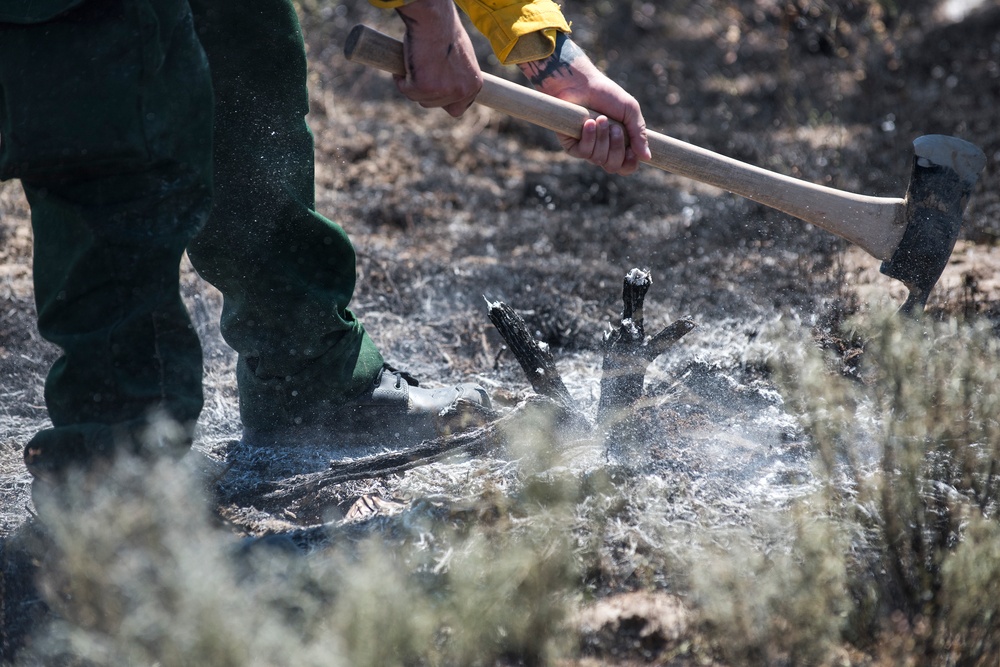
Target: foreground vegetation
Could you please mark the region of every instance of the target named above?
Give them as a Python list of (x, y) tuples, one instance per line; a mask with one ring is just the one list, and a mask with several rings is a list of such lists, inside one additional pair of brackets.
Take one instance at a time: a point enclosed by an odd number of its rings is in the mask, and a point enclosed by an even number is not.
[[(58, 619), (39, 629), (20, 657), (21, 664), (172, 665), (404, 665), (575, 664), (589, 655), (604, 662), (637, 658), (665, 664), (761, 664), (989, 665), (1000, 658), (1000, 527), (998, 523), (1000, 432), (996, 334), (988, 328), (957, 322), (911, 322), (890, 317), (850, 333), (864, 345), (864, 361), (853, 374), (842, 375), (838, 359), (824, 356), (811, 341), (787, 338), (774, 348), (790, 353), (767, 360), (810, 436), (817, 473), (813, 491), (776, 508), (756, 510), (751, 523), (723, 528), (676, 520), (669, 507), (683, 502), (684, 489), (669, 488), (619, 460), (580, 472), (566, 457), (525, 432), (507, 483), (467, 484), (464, 496), (412, 498), (402, 512), (351, 525), (332, 521), (322, 539), (308, 541), (302, 531), (282, 540), (239, 541), (207, 511), (210, 503), (174, 465), (147, 469), (124, 463), (100, 490), (90, 489), (43, 510), (47, 528), (40, 554), (40, 591)], [(680, 609), (674, 636), (639, 609), (630, 618), (638, 625), (608, 641), (594, 641), (601, 628), (583, 620), (596, 603), (630, 590), (672, 597)]]

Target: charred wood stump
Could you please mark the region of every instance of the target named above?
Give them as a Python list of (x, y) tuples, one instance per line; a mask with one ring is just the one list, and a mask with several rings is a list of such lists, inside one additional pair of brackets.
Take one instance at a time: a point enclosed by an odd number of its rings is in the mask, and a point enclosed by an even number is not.
[(524, 320), (508, 305), (500, 301), (492, 302), (487, 301), (489, 318), (496, 328), (519, 363), (536, 393), (550, 398), (570, 410), (575, 410), (575, 403), (568, 391), (556, 367), (554, 359), (547, 345), (536, 341), (530, 333)]
[(613, 425), (630, 413), (642, 395), (645, 375), (649, 364), (695, 327), (695, 322), (686, 318), (677, 320), (648, 339), (645, 334), (643, 309), (645, 296), (652, 282), (648, 270), (634, 268), (625, 275), (623, 287), (623, 309), (619, 321), (605, 336), (600, 399), (598, 407), (597, 422), (603, 426)]
[[(548, 347), (534, 339), (523, 319), (507, 304), (488, 301), (490, 319), (523, 369), (536, 395), (528, 397), (512, 410), (497, 419), (495, 414), (483, 415), (491, 420), (478, 428), (426, 441), (404, 452), (391, 452), (349, 462), (334, 462), (327, 470), (263, 484), (252, 493), (264, 507), (279, 507), (302, 503), (321, 504), (330, 486), (352, 481), (399, 474), (416, 467), (458, 456), (476, 457), (496, 453), (529, 434), (564, 444), (594, 437), (594, 424), (579, 410), (564, 383)], [(679, 319), (650, 338), (644, 334), (643, 302), (651, 282), (648, 270), (633, 269), (625, 277), (621, 320), (605, 335), (602, 380), (597, 422), (603, 431), (600, 435), (606, 442), (625, 434), (624, 424), (642, 395), (645, 372), (652, 361), (695, 327), (690, 319)]]
[[(650, 271), (634, 268), (625, 275), (623, 290), (623, 310), (619, 321), (605, 336), (600, 400), (598, 407), (597, 423), (607, 431), (606, 436), (613, 437), (625, 418), (632, 413), (643, 392), (645, 374), (649, 364), (695, 327), (694, 321), (685, 318), (675, 321), (650, 338), (645, 335), (643, 310), (645, 296), (651, 284)], [(579, 415), (548, 348), (534, 340), (522, 318), (509, 306), (501, 302), (488, 302), (490, 318), (525, 372), (535, 392), (548, 397), (571, 412)]]

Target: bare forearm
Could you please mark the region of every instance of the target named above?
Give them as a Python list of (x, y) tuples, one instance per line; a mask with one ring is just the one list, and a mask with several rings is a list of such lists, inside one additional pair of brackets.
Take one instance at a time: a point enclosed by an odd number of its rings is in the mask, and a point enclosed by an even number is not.
[(533, 86), (538, 89), (552, 94), (556, 91), (568, 87), (579, 85), (585, 82), (573, 80), (581, 75), (571, 64), (581, 59), (586, 59), (584, 52), (564, 33), (559, 32), (557, 36), (554, 52), (547, 58), (540, 60), (519, 64), (519, 68)]
[(553, 53), (548, 57), (520, 64), (520, 69), (535, 88), (549, 95), (585, 106), (599, 114), (596, 118), (584, 122), (579, 138), (561, 135), (560, 141), (569, 154), (588, 160), (613, 173), (629, 174), (636, 170), (640, 160), (648, 160), (650, 156), (644, 120), (638, 102), (618, 85), (601, 72), (578, 46), (564, 33), (558, 33)]
[(419, 0), (396, 8), (396, 12), (407, 26), (420, 25), (430, 28), (437, 28), (442, 25), (449, 25), (458, 17), (452, 0)]

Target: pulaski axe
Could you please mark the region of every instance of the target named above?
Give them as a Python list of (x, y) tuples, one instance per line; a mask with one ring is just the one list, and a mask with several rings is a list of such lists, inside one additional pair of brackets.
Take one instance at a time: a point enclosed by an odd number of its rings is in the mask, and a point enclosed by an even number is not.
[[(915, 139), (912, 174), (905, 198), (890, 198), (859, 195), (807, 182), (750, 165), (653, 131), (647, 131), (654, 166), (732, 192), (816, 225), (857, 245), (882, 262), (881, 272), (904, 283), (910, 294), (900, 310), (906, 313), (922, 308), (948, 262), (961, 228), (963, 211), (987, 159), (977, 146), (955, 137), (929, 134)], [(592, 111), (483, 72), (484, 83), (476, 102), (562, 134), (579, 137), (583, 121), (598, 115)], [(347, 59), (401, 75), (405, 74), (402, 42), (360, 24), (351, 30), (344, 49)]]

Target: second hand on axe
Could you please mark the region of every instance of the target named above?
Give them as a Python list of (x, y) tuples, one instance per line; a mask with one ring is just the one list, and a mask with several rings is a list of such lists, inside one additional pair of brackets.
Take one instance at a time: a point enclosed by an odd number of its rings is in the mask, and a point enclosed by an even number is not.
[[(900, 310), (907, 313), (922, 308), (948, 262), (961, 228), (963, 211), (987, 159), (977, 146), (952, 136), (927, 135), (916, 138), (911, 179), (904, 198), (891, 198), (860, 195), (800, 180), (742, 162), (653, 131), (647, 131), (653, 166), (735, 193), (815, 225), (852, 242), (882, 262), (881, 272), (904, 283), (910, 294)], [(582, 107), (483, 72), (484, 85), (475, 102), (559, 133), (578, 137), (584, 120), (598, 115)], [(345, 58), (399, 75), (405, 74), (402, 42), (360, 24), (352, 29), (345, 45)]]

